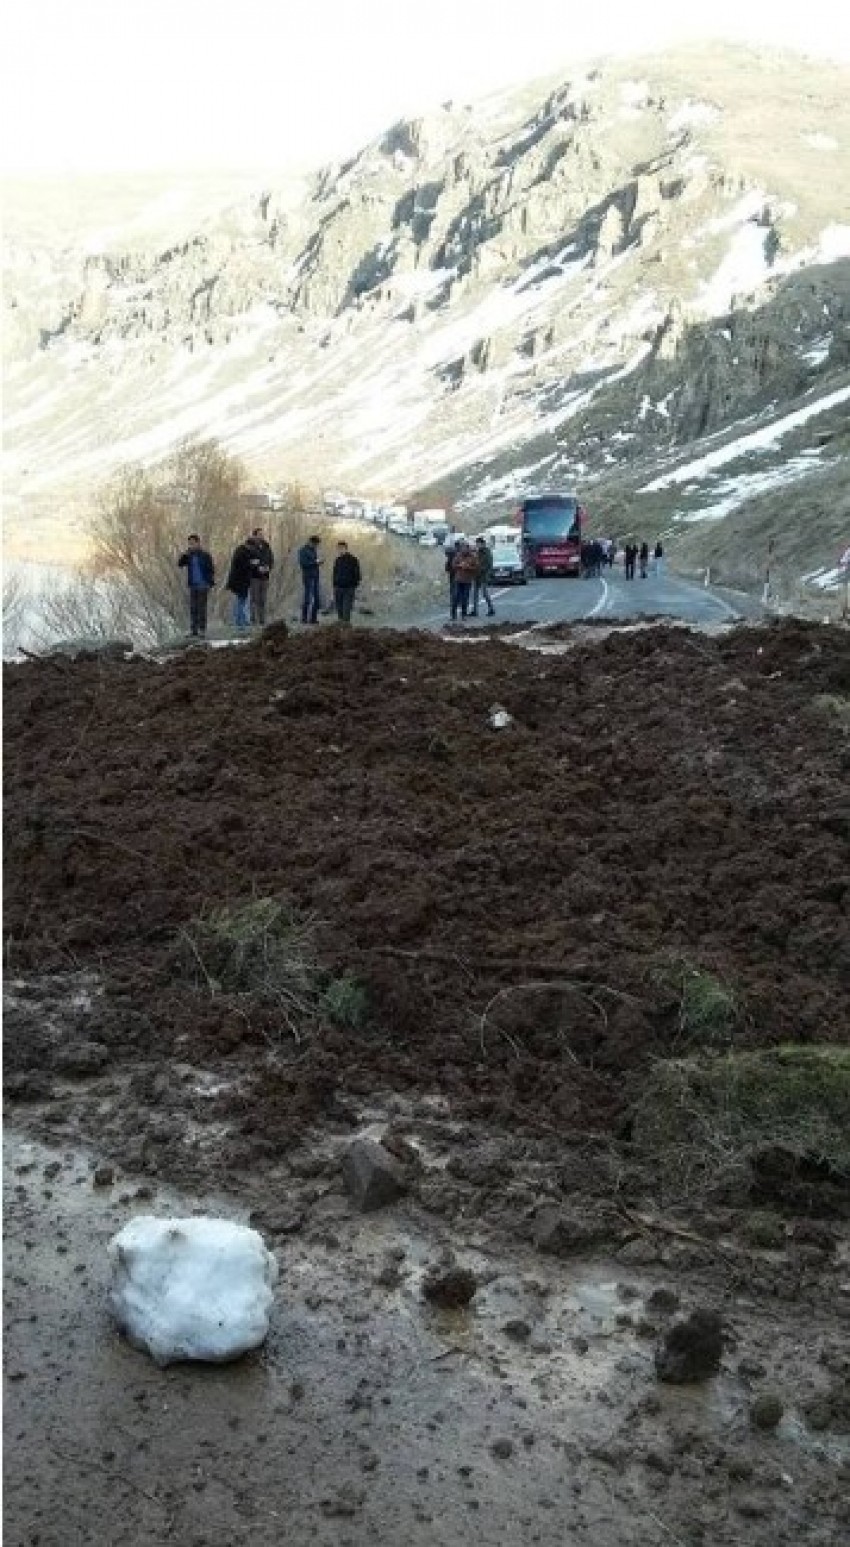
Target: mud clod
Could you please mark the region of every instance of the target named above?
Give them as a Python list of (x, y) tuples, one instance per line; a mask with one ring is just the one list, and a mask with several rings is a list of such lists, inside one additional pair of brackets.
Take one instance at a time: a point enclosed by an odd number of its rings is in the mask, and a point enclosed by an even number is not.
[(723, 1346), (723, 1330), (721, 1318), (715, 1310), (701, 1308), (694, 1311), (688, 1318), (674, 1323), (665, 1334), (655, 1353), (656, 1372), (660, 1380), (670, 1383), (686, 1383), (704, 1380), (716, 1374), (719, 1370)]
[(427, 1268), (423, 1281), (422, 1288), (423, 1296), (431, 1303), (446, 1309), (462, 1308), (470, 1304), (478, 1290), (478, 1279), (472, 1270), (461, 1265), (449, 1253)]
[(750, 1407), (750, 1416), (752, 1424), (758, 1429), (767, 1430), (775, 1429), (781, 1421), (784, 1411), (784, 1405), (781, 1398), (777, 1394), (765, 1391), (754, 1398)]

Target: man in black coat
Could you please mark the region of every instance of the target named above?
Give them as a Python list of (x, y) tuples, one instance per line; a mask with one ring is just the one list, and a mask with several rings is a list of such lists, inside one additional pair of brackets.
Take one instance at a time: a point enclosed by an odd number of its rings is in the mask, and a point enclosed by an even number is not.
[(245, 628), (249, 627), (248, 599), (253, 571), (253, 551), (247, 539), (236, 546), (232, 554), (226, 587), (234, 596), (234, 625), (238, 628)]
[(202, 546), (198, 534), (190, 534), (187, 539), (187, 548), (178, 559), (178, 567), (186, 567), (189, 599), (190, 631), (192, 636), (205, 637), (207, 626), (207, 607), (209, 590), (215, 585), (213, 558)]
[(270, 574), (274, 564), (274, 555), (270, 544), (264, 537), (262, 527), (254, 528), (248, 544), (252, 551), (252, 571), (250, 585), (250, 607), (252, 624), (264, 627), (266, 620), (266, 607)]
[(361, 568), (358, 560), (348, 549), (347, 542), (340, 540), (337, 545), (337, 556), (334, 561), (333, 574), (333, 586), (337, 617), (343, 624), (350, 624), (356, 591), (361, 582)]

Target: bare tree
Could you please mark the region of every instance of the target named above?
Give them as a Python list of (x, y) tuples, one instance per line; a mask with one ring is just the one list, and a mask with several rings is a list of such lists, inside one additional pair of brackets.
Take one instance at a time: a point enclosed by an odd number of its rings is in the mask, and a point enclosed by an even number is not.
[(281, 616), (293, 604), (297, 588), (296, 550), (310, 533), (314, 519), (305, 514), (306, 492), (296, 484), (286, 491), (284, 511), (249, 509), (246, 504), (247, 473), (241, 461), (212, 440), (184, 442), (155, 470), (131, 466), (122, 469), (101, 497), (92, 528), (95, 573), (101, 580), (120, 580), (134, 600), (136, 638), (141, 633), (147, 641), (161, 640), (186, 627), (186, 576), (176, 565), (189, 534), (196, 531), (215, 560), (217, 588), (211, 608), (212, 619), (226, 620), (230, 601), (224, 588), (232, 550), (257, 526), (262, 527), (275, 552), (276, 563), (271, 578), (268, 601), (269, 616)]
[(31, 632), (34, 645), (40, 649), (48, 649), (61, 641), (90, 641), (99, 643), (120, 638), (132, 641), (143, 636), (144, 625), (138, 611), (132, 588), (121, 580), (79, 574), (61, 584), (45, 588), (34, 601)]

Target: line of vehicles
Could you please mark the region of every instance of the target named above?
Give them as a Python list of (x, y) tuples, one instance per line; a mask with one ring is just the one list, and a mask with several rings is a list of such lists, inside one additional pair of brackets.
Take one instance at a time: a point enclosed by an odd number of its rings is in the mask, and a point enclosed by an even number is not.
[(533, 494), (522, 500), (511, 521), (492, 525), (472, 535), (456, 530), (444, 508), (414, 510), (403, 504), (378, 504), (341, 495), (325, 495), (324, 501), (325, 514), (367, 521), (397, 535), (411, 539), (423, 546), (452, 546), (484, 535), (493, 550), (493, 579), (503, 584), (525, 584), (531, 578), (556, 575), (579, 575), (581, 571), (581, 549), (588, 513), (573, 493)]

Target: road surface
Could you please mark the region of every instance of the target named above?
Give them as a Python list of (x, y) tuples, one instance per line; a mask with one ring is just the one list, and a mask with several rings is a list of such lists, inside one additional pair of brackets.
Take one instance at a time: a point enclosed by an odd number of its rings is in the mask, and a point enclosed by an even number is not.
[[(717, 624), (731, 621), (743, 615), (713, 590), (666, 572), (660, 577), (651, 574), (645, 579), (625, 580), (622, 566), (615, 566), (613, 570), (606, 569), (601, 579), (556, 578), (535, 580), (524, 586), (495, 587), (492, 591), (497, 621), (551, 623), (592, 619), (620, 621), (646, 616), (664, 615), (698, 624)], [(422, 626), (436, 628), (448, 621), (448, 595), (445, 611), (432, 610), (417, 622)], [(471, 620), (471, 626), (489, 621), (482, 603), (480, 618)]]

